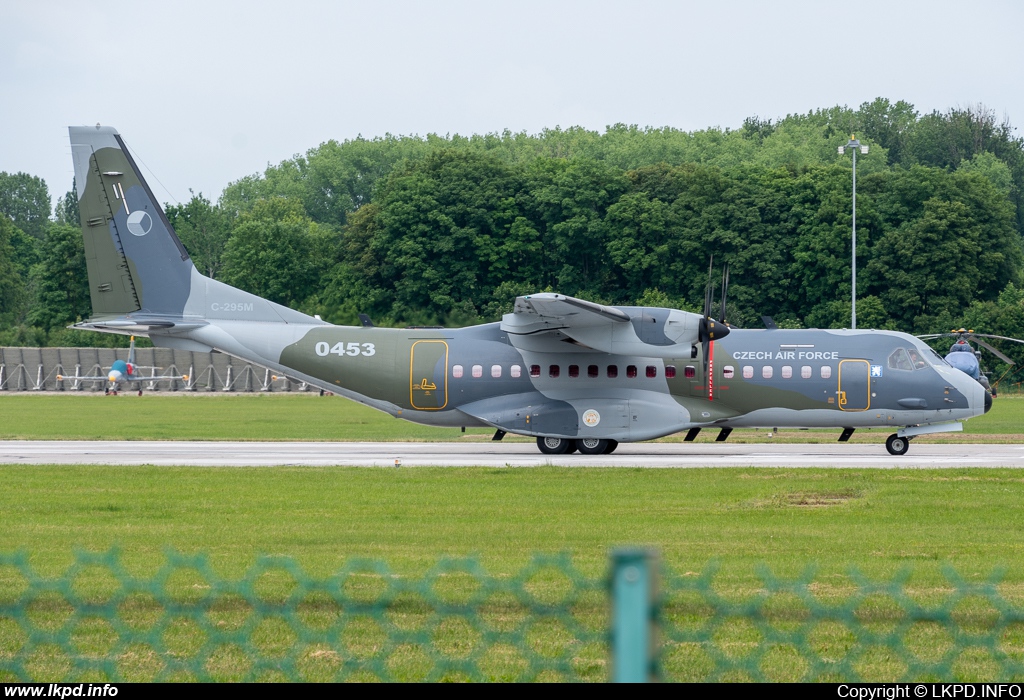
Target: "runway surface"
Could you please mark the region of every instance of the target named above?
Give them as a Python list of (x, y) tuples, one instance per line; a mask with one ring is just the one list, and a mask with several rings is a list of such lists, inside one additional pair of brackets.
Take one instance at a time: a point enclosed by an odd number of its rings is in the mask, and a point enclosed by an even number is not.
[(75, 464), (229, 467), (259, 466), (395, 466), (398, 459), (401, 467), (444, 466), (528, 467), (549, 465), (564, 466), (676, 468), (721, 467), (955, 468), (960, 467), (1024, 467), (1024, 444), (912, 444), (909, 453), (899, 458), (888, 454), (883, 444), (790, 444), (644, 443), (621, 445), (614, 454), (605, 456), (549, 456), (541, 454), (533, 443), (348, 443), (248, 442), (94, 441), (0, 441), (0, 464)]

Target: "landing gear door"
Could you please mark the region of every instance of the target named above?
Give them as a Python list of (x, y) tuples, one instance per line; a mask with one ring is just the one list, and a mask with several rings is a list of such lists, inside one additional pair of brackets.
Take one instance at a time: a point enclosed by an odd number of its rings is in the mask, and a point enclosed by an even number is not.
[(848, 411), (864, 411), (870, 407), (870, 363), (866, 360), (843, 360), (839, 362), (838, 383), (838, 403), (841, 410)]
[(436, 340), (419, 340), (414, 342), (411, 349), (410, 366), (410, 403), (413, 408), (420, 410), (441, 410), (447, 405), (447, 379), (448, 347), (446, 341)]

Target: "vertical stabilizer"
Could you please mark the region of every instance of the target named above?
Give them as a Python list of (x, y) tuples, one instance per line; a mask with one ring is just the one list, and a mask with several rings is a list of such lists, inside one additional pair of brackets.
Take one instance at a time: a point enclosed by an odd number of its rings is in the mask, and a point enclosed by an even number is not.
[(189, 294), (193, 264), (116, 130), (98, 125), (94, 127), (69, 127), (74, 162), (92, 305), (94, 316), (123, 315), (139, 311), (151, 314), (182, 315)]

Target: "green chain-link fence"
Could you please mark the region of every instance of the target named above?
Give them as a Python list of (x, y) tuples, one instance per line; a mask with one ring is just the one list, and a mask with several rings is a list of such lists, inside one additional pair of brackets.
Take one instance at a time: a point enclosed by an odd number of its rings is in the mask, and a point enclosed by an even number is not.
[(492, 576), (473, 559), (442, 559), (422, 577), (398, 576), (380, 561), (354, 560), (332, 576), (315, 579), (288, 558), (261, 558), (237, 580), (217, 576), (205, 557), (169, 554), (165, 565), (151, 578), (128, 573), (117, 552), (77, 554), (73, 565), (60, 577), (39, 577), (24, 554), (0, 555), (0, 681), (291, 680), (315, 681), (380, 680), (730, 680), (1014, 680), (1024, 676), (1024, 610), (997, 577), (983, 583), (966, 582), (948, 569), (940, 586), (915, 587), (907, 574), (880, 583), (852, 575), (842, 583), (816, 581), (812, 571), (797, 580), (781, 580), (762, 570), (751, 586), (721, 585), (713, 565), (700, 572), (673, 573), (642, 549), (614, 552), (607, 576), (583, 576), (566, 556), (538, 556), (514, 576)]

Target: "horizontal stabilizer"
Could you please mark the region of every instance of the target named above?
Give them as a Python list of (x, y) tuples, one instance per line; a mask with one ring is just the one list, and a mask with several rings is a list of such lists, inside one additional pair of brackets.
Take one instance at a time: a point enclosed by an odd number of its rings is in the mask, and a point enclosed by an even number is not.
[(144, 335), (155, 331), (174, 332), (183, 332), (193, 330), (207, 325), (207, 321), (195, 320), (172, 320), (164, 318), (130, 317), (126, 316), (104, 320), (93, 320), (77, 323), (68, 327), (75, 329), (117, 333), (129, 335), (136, 334)]

